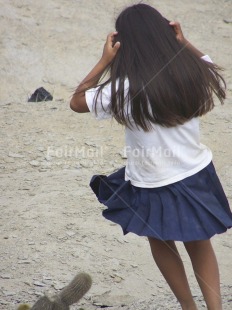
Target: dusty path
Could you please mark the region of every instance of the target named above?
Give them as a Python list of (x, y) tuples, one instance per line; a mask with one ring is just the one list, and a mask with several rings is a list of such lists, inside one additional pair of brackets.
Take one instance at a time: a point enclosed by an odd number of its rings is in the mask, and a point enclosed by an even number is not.
[[(54, 292), (62, 287), (80, 270), (91, 273), (94, 282), (92, 289), (75, 309), (100, 309), (102, 305), (117, 309), (143, 310), (156, 309), (178, 309), (176, 302), (154, 264), (149, 251), (147, 240), (133, 235), (123, 236), (119, 227), (105, 220), (101, 215), (102, 206), (97, 203), (88, 185), (91, 175), (98, 173), (109, 173), (126, 163), (120, 153), (123, 147), (123, 128), (109, 121), (97, 122), (89, 115), (77, 115), (69, 109), (68, 101), (73, 88), (100, 56), (105, 36), (112, 28), (114, 16), (128, 1), (66, 1), (62, 0), (40, 1), (0, 1), (0, 31), (1, 35), (0, 52), (1, 83), (0, 88), (1, 130), (0, 135), (1, 203), (0, 284), (0, 310), (14, 310), (19, 302), (33, 302), (45, 291), (50, 290)], [(213, 112), (202, 119), (202, 140), (214, 151), (214, 161), (228, 197), (232, 204), (232, 122), (232, 87), (231, 56), (232, 50), (230, 41), (232, 26), (231, 20), (232, 16), (232, 6), (230, 1), (175, 1), (175, 8), (169, 0), (156, 5), (168, 18), (179, 19), (188, 38), (226, 69), (225, 74), (228, 85), (228, 98), (224, 107), (216, 107)], [(224, 309), (231, 309), (232, 284), (231, 279), (232, 257), (232, 231), (213, 238), (220, 266)], [(54, 94), (54, 101), (43, 103), (27, 103), (27, 96), (41, 85)], [(178, 244), (186, 266), (193, 292), (200, 308), (204, 309), (200, 293), (191, 270), (189, 260), (182, 247)], [(159, 1), (148, 1), (155, 5)]]

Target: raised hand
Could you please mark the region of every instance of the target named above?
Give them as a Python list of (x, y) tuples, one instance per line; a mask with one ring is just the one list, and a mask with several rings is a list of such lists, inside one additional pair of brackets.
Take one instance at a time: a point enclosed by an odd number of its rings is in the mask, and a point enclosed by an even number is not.
[(101, 61), (102, 61), (107, 64), (108, 64), (113, 60), (116, 55), (118, 50), (120, 47), (120, 42), (116, 42), (114, 45), (115, 36), (117, 35), (117, 32), (111, 32), (107, 37), (104, 47)]
[(171, 21), (169, 24), (174, 30), (176, 34), (176, 39), (183, 44), (187, 44), (188, 42), (186, 38), (184, 36), (179, 22), (175, 21)]
[(173, 27), (174, 30), (176, 35), (176, 39), (182, 44), (184, 45), (184, 48), (187, 48), (193, 52), (196, 56), (200, 57), (204, 56), (204, 54), (190, 43), (184, 36), (179, 22), (175, 21), (173, 21), (168, 24), (172, 27)]

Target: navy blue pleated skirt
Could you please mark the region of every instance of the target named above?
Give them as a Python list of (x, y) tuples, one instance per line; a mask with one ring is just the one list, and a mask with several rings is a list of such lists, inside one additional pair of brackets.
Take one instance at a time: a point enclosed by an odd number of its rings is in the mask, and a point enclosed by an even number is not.
[(194, 175), (172, 184), (156, 188), (142, 188), (133, 186), (130, 181), (125, 181), (125, 167), (108, 176), (100, 175), (96, 175), (92, 177), (90, 184), (100, 203), (108, 207), (102, 212), (104, 217), (121, 226), (124, 234), (131, 232), (141, 236), (146, 236), (164, 240), (189, 241), (210, 239), (213, 235), (222, 233), (232, 226), (232, 214), (226, 197), (213, 165), (212, 161), (207, 167)]

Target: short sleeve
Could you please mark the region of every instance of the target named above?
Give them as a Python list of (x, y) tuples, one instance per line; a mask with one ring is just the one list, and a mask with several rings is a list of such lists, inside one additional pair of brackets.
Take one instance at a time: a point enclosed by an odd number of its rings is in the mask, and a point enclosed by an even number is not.
[(94, 88), (90, 89), (85, 92), (85, 96), (86, 102), (90, 112), (94, 115), (96, 119), (100, 120), (103, 119), (107, 119), (112, 117), (111, 114), (110, 104), (111, 100), (111, 84), (109, 83), (103, 88), (98, 96), (96, 103), (96, 109), (97, 115), (95, 112), (95, 107), (94, 103), (95, 101), (95, 97), (98, 91), (99, 87)]
[(203, 60), (208, 62), (213, 63), (213, 62), (209, 56), (207, 55), (205, 55), (201, 57), (202, 60), (203, 58)]

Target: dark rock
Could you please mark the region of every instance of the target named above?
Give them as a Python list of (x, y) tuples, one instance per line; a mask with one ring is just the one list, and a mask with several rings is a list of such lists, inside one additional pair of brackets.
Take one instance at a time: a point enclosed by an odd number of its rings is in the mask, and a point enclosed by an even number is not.
[(39, 88), (35, 90), (35, 91), (28, 100), (28, 102), (34, 102), (49, 101), (53, 100), (53, 96), (47, 91), (42, 87)]

